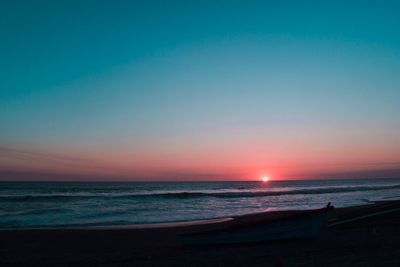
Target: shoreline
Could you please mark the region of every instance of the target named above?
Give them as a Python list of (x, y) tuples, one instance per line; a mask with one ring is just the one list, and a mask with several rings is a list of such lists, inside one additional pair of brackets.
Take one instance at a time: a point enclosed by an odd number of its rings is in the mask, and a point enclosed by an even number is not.
[[(344, 208), (336, 208), (329, 213), (327, 224), (369, 214), (377, 215), (341, 224), (324, 227), (318, 237), (305, 240), (284, 240), (253, 244), (219, 246), (187, 247), (180, 242), (178, 236), (183, 233), (206, 231), (221, 227), (234, 221), (243, 223), (256, 222), (293, 213), (297, 211), (280, 211), (251, 214), (236, 217), (232, 220), (205, 224), (182, 225), (171, 227), (145, 228), (138, 229), (128, 228), (100, 229), (17, 229), (0, 231), (0, 266), (134, 266), (238, 266), (242, 265), (259, 266), (342, 266), (350, 265), (355, 266), (400, 266), (400, 200), (395, 201), (379, 201), (375, 203)], [(389, 209), (394, 211), (386, 213)]]
[[(315, 209), (285, 209), (281, 210), (266, 211), (232, 216), (201, 219), (193, 220), (150, 223), (131, 224), (121, 225), (92, 225), (52, 226), (48, 227), (44, 226), (34, 227), (0, 228), (0, 233), (6, 231), (64, 231), (62, 230), (72, 231), (76, 230), (83, 231), (88, 230), (92, 231), (99, 230), (123, 230), (150, 229), (175, 228), (188, 227), (200, 225), (211, 225), (233, 221), (238, 221), (245, 219), (254, 219), (258, 220), (262, 218), (267, 220), (269, 217), (280, 216), (281, 214), (290, 215), (291, 213), (295, 213), (312, 210)], [(400, 199), (387, 199), (383, 200), (369, 201), (364, 204), (357, 205), (337, 208), (335, 207), (332, 213), (335, 214), (340, 213), (344, 211), (362, 208), (374, 205), (393, 203), (400, 203)]]

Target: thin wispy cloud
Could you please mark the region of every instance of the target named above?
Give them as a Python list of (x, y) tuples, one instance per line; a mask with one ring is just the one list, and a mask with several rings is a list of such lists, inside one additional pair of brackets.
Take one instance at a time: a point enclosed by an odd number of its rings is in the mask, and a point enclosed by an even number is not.
[(11, 169), (6, 164), (10, 164), (22, 166), (34, 166), (35, 164), (39, 164), (42, 166), (47, 166), (53, 168), (58, 168), (74, 170), (105, 170), (114, 171), (118, 169), (114, 166), (110, 166), (108, 162), (83, 157), (67, 155), (63, 154), (39, 151), (31, 150), (19, 149), (1, 146), (0, 149), (0, 166), (6, 169)]

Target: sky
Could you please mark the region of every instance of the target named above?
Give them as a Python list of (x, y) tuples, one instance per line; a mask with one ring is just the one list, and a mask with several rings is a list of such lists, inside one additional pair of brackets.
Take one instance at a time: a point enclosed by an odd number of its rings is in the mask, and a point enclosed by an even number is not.
[(265, 174), (274, 179), (388, 178), (400, 176), (400, 4), (393, 1), (20, 1), (0, 2), (0, 180), (257, 180)]

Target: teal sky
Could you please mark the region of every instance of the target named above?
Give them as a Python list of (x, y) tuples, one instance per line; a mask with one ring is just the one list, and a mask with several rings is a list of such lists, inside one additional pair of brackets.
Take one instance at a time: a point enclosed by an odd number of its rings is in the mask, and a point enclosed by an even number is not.
[(350, 176), (361, 177), (367, 173), (377, 176), (400, 176), (400, 4), (392, 1), (234, 1), (9, 1), (0, 3), (0, 169), (9, 172), (49, 172), (138, 178), (167, 175), (173, 179), (175, 174), (251, 178), (265, 172), (280, 179), (294, 178)]

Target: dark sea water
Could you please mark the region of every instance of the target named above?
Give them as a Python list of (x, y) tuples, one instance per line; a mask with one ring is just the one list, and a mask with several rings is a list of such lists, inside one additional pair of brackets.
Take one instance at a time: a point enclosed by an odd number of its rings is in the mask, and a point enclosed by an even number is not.
[(112, 226), (184, 221), (224, 217), (264, 211), (319, 208), (330, 202), (337, 207), (342, 207), (363, 204), (370, 201), (400, 198), (400, 179), (373, 179), (369, 180), (324, 180), (302, 181), (271, 181), (267, 183), (257, 182), (114, 182), (107, 183), (101, 182), (0, 182), (0, 229), (13, 228), (34, 228), (84, 226)]

